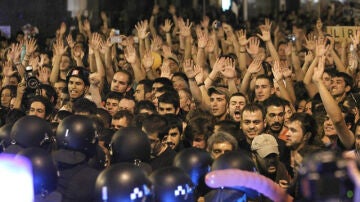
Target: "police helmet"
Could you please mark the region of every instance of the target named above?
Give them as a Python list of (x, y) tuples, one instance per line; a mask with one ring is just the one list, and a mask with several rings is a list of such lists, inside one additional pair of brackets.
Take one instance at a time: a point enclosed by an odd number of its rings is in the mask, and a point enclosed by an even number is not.
[(56, 132), (56, 141), (59, 149), (63, 149), (67, 150), (78, 151), (85, 154), (89, 157), (93, 156), (96, 150), (97, 140), (97, 133), (93, 121), (88, 117), (80, 115), (72, 115), (67, 117), (60, 122)]
[(33, 147), (31, 148), (27, 148), (20, 151), (17, 155), (25, 156), (27, 158), (31, 161), (33, 176), (34, 192), (36, 195), (39, 194), (45, 195), (55, 190), (57, 186), (57, 170), (53, 162), (51, 155), (45, 150), (40, 148)]
[(152, 201), (152, 197), (151, 184), (143, 170), (135, 165), (130, 163), (118, 163), (102, 171), (97, 178), (95, 188), (96, 201), (101, 202), (116, 202), (120, 201), (125, 202), (143, 202)]
[(0, 128), (0, 153), (5, 150), (5, 148), (9, 146), (11, 144), (11, 140), (10, 135), (12, 127), (12, 124), (6, 124), (1, 127)]
[(47, 150), (50, 143), (53, 137), (53, 134), (51, 126), (47, 121), (36, 116), (24, 116), (15, 122), (11, 130), (11, 143), (18, 145), (24, 148), (31, 147), (41, 147)]
[(212, 163), (212, 159), (209, 153), (204, 150), (197, 148), (186, 148), (178, 153), (175, 157), (173, 163), (174, 166), (180, 168), (186, 172), (190, 177), (195, 185), (197, 185), (200, 183), (200, 179), (204, 177), (210, 170), (211, 165)]
[(125, 127), (127, 128), (122, 128), (117, 131), (113, 136), (110, 145), (110, 152), (112, 156), (112, 163), (125, 162), (135, 162), (133, 161), (149, 162), (150, 158), (150, 154), (151, 150), (150, 143), (147, 136), (141, 129), (134, 127)]
[[(214, 161), (211, 168), (212, 171), (217, 170), (234, 169), (238, 169), (246, 171), (255, 172), (256, 168), (254, 163), (250, 157), (243, 151), (232, 151), (223, 154)], [(251, 198), (255, 198), (259, 197), (259, 193), (255, 190), (249, 188), (243, 187), (235, 187), (237, 188), (232, 188), (238, 190), (247, 194), (247, 196)]]
[(181, 169), (176, 167), (164, 167), (166, 168), (161, 168), (157, 170), (150, 175), (150, 180), (153, 184), (154, 190), (155, 201), (162, 202), (172, 201), (181, 202), (196, 201), (194, 193), (194, 185), (192, 181), (188, 175)]

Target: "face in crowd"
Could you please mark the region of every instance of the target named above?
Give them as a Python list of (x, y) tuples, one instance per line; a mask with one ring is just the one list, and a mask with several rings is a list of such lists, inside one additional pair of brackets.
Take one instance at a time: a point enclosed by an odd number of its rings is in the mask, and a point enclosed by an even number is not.
[(257, 78), (255, 82), (255, 97), (256, 101), (260, 101), (261, 102), (265, 100), (271, 96), (274, 92), (274, 88), (271, 84), (269, 80), (265, 78)]
[(248, 143), (252, 143), (251, 142), (255, 136), (260, 135), (263, 131), (265, 127), (264, 117), (261, 110), (250, 111), (246, 110), (247, 111), (243, 111), (242, 115), (241, 128), (243, 132), (246, 137)]
[(228, 104), (226, 98), (227, 97), (223, 94), (212, 93), (210, 96), (210, 108), (211, 112), (214, 117), (220, 118), (226, 115), (227, 114)]
[(283, 126), (284, 122), (284, 114), (285, 116), (284, 107), (282, 106), (276, 106), (272, 105), (267, 107), (266, 122), (267, 126), (270, 130), (271, 132), (275, 133), (279, 133), (281, 130)]
[(242, 96), (233, 96), (230, 98), (229, 105), (229, 114), (234, 121), (239, 122), (241, 121), (241, 114), (242, 110), (247, 103), (246, 100), (246, 98)]
[(110, 86), (111, 91), (122, 93), (124, 93), (130, 90), (131, 89), (131, 85), (129, 83), (129, 77), (126, 73), (122, 72), (116, 72), (113, 77), (113, 79), (111, 83), (111, 88)]
[(70, 99), (74, 99), (82, 97), (87, 92), (88, 88), (85, 84), (83, 80), (82, 79), (78, 77), (73, 77), (73, 76), (69, 78), (68, 86), (68, 90), (70, 98)]

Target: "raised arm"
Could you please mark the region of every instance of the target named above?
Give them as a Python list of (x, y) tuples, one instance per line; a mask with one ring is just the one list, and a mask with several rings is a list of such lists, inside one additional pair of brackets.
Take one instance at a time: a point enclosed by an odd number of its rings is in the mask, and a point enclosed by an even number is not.
[(171, 29), (173, 25), (173, 24), (170, 19), (165, 19), (165, 21), (163, 25), (161, 25), (161, 27), (159, 28), (161, 28), (163, 32), (165, 32), (166, 39), (166, 43), (171, 47), (172, 47), (172, 40), (171, 33)]
[(249, 90), (250, 83), (252, 79), (255, 74), (261, 71), (262, 67), (261, 65), (262, 61), (261, 56), (256, 56), (249, 66), (245, 73), (245, 74), (241, 83), (240, 90), (240, 92), (246, 95), (248, 94), (248, 90)]
[(148, 32), (148, 21), (146, 20), (144, 21), (142, 21), (138, 22), (135, 26), (136, 31), (137, 29), (137, 35), (139, 39), (139, 55), (141, 59), (144, 55), (146, 50), (145, 42), (145, 39), (149, 36), (150, 32)]
[(189, 88), (194, 99), (197, 104), (198, 102), (198, 104), (202, 102), (202, 93), (199, 87), (203, 86), (204, 85), (202, 81), (199, 81), (199, 85), (196, 80), (196, 76), (200, 73), (201, 69), (199, 66), (195, 65), (194, 64), (192, 60), (188, 59), (189, 60), (185, 60), (183, 64), (184, 72), (188, 78), (189, 82)]
[(68, 46), (64, 46), (63, 40), (61, 40), (57, 39), (55, 43), (53, 45), (54, 54), (53, 55), (53, 65), (50, 77), (50, 81), (52, 84), (58, 81), (59, 76), (60, 72), (60, 62), (62, 55), (64, 55), (67, 50)]
[(264, 25), (260, 25), (260, 29), (262, 34), (257, 34), (257, 36), (261, 38), (266, 44), (267, 49), (269, 50), (270, 54), (274, 61), (275, 60), (279, 60), (279, 56), (276, 49), (275, 48), (272, 42), (271, 37), (270, 31), (271, 29), (271, 24), (272, 24), (269, 19), (265, 19), (265, 23)]
[(345, 122), (344, 116), (343, 116), (340, 108), (335, 100), (327, 89), (322, 80), (322, 75), (324, 71), (325, 61), (325, 56), (321, 56), (319, 59), (318, 65), (314, 68), (314, 72), (312, 78), (313, 81), (317, 87), (322, 101), (326, 111), (329, 117), (332, 121), (334, 125), (338, 135), (339, 139), (345, 147), (345, 148), (350, 149), (354, 146), (355, 138), (354, 140), (354, 135), (348, 128)]
[(138, 56), (136, 52), (136, 50), (134, 46), (127, 46), (125, 50), (125, 54), (124, 54), (126, 59), (131, 65), (132, 68), (134, 72), (134, 79), (137, 83), (138, 82), (146, 77), (145, 76), (141, 68), (141, 63)]

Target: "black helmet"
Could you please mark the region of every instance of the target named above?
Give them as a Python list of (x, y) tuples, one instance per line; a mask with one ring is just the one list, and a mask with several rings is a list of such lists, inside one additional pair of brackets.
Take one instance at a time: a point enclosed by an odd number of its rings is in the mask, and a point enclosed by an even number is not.
[(11, 140), (10, 136), (12, 127), (12, 124), (6, 124), (1, 127), (0, 128), (0, 153), (5, 150), (5, 148), (9, 146), (11, 144)]
[(143, 170), (135, 165), (130, 163), (119, 163), (108, 168), (102, 171), (97, 178), (95, 188), (96, 201), (103, 202), (115, 202), (120, 201), (125, 202), (142, 201), (152, 201), (151, 198), (152, 197), (151, 184)]
[(85, 154), (89, 157), (93, 156), (96, 150), (97, 140), (97, 134), (94, 125), (93, 121), (88, 117), (80, 115), (71, 115), (62, 120), (59, 125), (56, 132), (56, 139), (59, 149), (72, 150), (81, 152)]
[(149, 162), (150, 158), (150, 152), (151, 150), (150, 143), (147, 136), (141, 129), (134, 127), (125, 127), (127, 128), (122, 128), (117, 131), (112, 138), (110, 145), (110, 152), (112, 156), (112, 163), (125, 162), (133, 162), (136, 160), (143, 162)]
[(196, 148), (186, 148), (178, 153), (175, 157), (173, 163), (174, 166), (180, 168), (186, 172), (190, 177), (195, 185), (197, 185), (200, 183), (200, 179), (203, 179), (206, 174), (210, 171), (210, 168), (212, 163), (212, 159), (209, 153), (204, 150)]
[(24, 116), (15, 122), (11, 130), (11, 143), (19, 145), (24, 148), (31, 147), (41, 147), (47, 149), (53, 137), (53, 133), (50, 125), (47, 121), (36, 116)]
[(51, 155), (46, 151), (40, 148), (36, 148), (35, 147), (31, 148), (27, 148), (20, 151), (17, 155), (19, 155), (27, 157), (31, 162), (33, 174), (34, 193), (36, 194), (40, 194), (45, 195), (55, 190), (57, 186), (57, 170), (53, 162)]
[(166, 167), (157, 170), (150, 175), (150, 181), (152, 182), (154, 189), (155, 201), (161, 202), (174, 201), (179, 202), (192, 201), (196, 201), (194, 194), (194, 185), (191, 180), (189, 176), (181, 169), (176, 167)]
[[(243, 151), (232, 151), (223, 154), (214, 161), (211, 168), (212, 171), (217, 170), (234, 169), (238, 169), (246, 171), (255, 172), (256, 168), (254, 163), (250, 157)], [(236, 187), (235, 189), (245, 193), (251, 198), (257, 198), (260, 194), (255, 190), (249, 188), (243, 187)]]
[(232, 151), (226, 153), (222, 155), (214, 161), (212, 165), (211, 170), (215, 170), (234, 169), (238, 169), (252, 172), (256, 170), (255, 164), (254, 163), (248, 155), (247, 155), (242, 151)]

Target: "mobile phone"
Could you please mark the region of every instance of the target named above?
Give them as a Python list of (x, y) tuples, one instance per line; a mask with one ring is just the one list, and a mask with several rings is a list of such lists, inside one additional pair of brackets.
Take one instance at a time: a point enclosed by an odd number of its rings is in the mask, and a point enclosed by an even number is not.
[(120, 35), (120, 30), (118, 29), (114, 29), (114, 33), (116, 36)]
[(110, 39), (111, 44), (117, 43), (121, 43), (122, 42), (122, 38), (119, 36), (112, 36)]
[(214, 30), (215, 29), (219, 29), (222, 25), (221, 21), (216, 20), (213, 25)]

